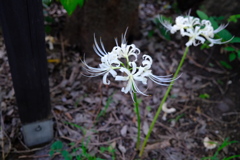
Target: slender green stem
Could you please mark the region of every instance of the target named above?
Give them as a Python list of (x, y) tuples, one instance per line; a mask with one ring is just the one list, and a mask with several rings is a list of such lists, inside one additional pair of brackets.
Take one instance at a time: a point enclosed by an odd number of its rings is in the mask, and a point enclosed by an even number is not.
[(137, 133), (137, 142), (136, 147), (138, 151), (140, 144), (140, 123), (141, 125), (140, 120), (141, 122), (140, 118), (139, 105), (137, 97), (135, 92), (133, 92), (134, 96), (134, 106), (136, 107), (137, 121), (138, 132)]
[(175, 73), (173, 77), (173, 81), (171, 81), (170, 85), (168, 87), (167, 91), (166, 91), (164, 96), (155, 115), (153, 120), (151, 124), (148, 132), (145, 138), (139, 154), (140, 158), (141, 157), (145, 148), (146, 144), (147, 143), (154, 126), (157, 120), (162, 109), (162, 106), (165, 102), (169, 94), (174, 83), (175, 78), (176, 79), (181, 68), (185, 59), (189, 49), (189, 47), (186, 47), (186, 48), (183, 55), (181, 60)]

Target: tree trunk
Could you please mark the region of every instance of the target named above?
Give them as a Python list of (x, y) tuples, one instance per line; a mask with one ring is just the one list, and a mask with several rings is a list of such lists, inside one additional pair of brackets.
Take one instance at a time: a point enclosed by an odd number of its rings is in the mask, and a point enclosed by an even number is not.
[(115, 45), (114, 38), (118, 37), (119, 41), (122, 33), (124, 33), (128, 26), (128, 35), (136, 37), (139, 33), (138, 24), (138, 12), (139, 0), (129, 1), (131, 0), (87, 0), (82, 8), (78, 8), (73, 14), (73, 15), (67, 18), (67, 22), (64, 31), (64, 37), (68, 39), (70, 43), (78, 45), (81, 49), (81, 52), (86, 54), (87, 57), (95, 55), (92, 46), (94, 42), (94, 38), (93, 37), (95, 33), (97, 40), (101, 37), (107, 52), (110, 52)]

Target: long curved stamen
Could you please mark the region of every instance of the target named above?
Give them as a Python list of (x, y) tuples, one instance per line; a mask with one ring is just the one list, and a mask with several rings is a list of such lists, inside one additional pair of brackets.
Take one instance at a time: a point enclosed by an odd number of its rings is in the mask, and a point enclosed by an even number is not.
[[(107, 53), (103, 47), (104, 51), (102, 51), (102, 49), (99, 47), (99, 45), (98, 45), (97, 41), (96, 41), (95, 34), (94, 34), (94, 45), (93, 46), (94, 51), (101, 57), (107, 54)], [(101, 41), (101, 40), (100, 40)], [(100, 43), (101, 43), (101, 42)], [(105, 52), (104, 51), (105, 51)]]

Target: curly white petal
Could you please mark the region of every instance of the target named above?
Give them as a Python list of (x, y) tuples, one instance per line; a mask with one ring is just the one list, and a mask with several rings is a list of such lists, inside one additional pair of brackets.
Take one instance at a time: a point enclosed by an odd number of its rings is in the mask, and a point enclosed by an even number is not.
[(148, 55), (143, 55), (143, 59), (144, 59), (142, 62), (142, 63), (144, 67), (144, 68), (149, 69), (150, 69), (153, 61), (151, 57)]

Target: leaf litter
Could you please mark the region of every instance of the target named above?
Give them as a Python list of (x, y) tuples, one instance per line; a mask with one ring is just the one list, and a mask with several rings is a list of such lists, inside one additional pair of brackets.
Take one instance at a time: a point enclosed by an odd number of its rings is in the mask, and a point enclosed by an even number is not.
[[(116, 159), (134, 159), (137, 154), (135, 149), (137, 132), (136, 117), (131, 97), (120, 92), (121, 86), (117, 83), (112, 82), (110, 86), (103, 86), (101, 77), (93, 78), (89, 78), (82, 76), (82, 70), (80, 60), (82, 55), (77, 52), (69, 50), (65, 50), (65, 56), (61, 58), (61, 45), (62, 41), (57, 39), (54, 50), (48, 50), (48, 59), (61, 59), (60, 63), (49, 63), (49, 79), (51, 95), (52, 113), (55, 124), (55, 136), (54, 140), (61, 140), (64, 144), (67, 151), (85, 144), (89, 153), (102, 158), (107, 159), (111, 158), (111, 154), (107, 152), (103, 153), (99, 152), (99, 147), (105, 147), (112, 146), (115, 150)], [(205, 150), (203, 142), (204, 137), (211, 137), (217, 141), (222, 143), (225, 138), (229, 137), (233, 140), (239, 140), (238, 132), (240, 128), (239, 121), (240, 111), (239, 107), (240, 103), (238, 98), (239, 90), (234, 90), (234, 85), (240, 85), (238, 80), (239, 74), (229, 73), (216, 66), (216, 68), (212, 68), (202, 65), (203, 63), (198, 59), (199, 55), (208, 58), (208, 55), (196, 49), (192, 49), (181, 72), (181, 76), (175, 83), (167, 102), (170, 106), (175, 107), (177, 111), (168, 115), (166, 121), (162, 120), (163, 112), (159, 117), (149, 141), (144, 154), (144, 159), (158, 159), (175, 160), (198, 159), (213, 153)], [(16, 101), (15, 100), (8, 60), (4, 43), (2, 36), (0, 36), (0, 66), (1, 103), (1, 131), (0, 135), (1, 149), (5, 156), (23, 159), (38, 159), (40, 160), (49, 159), (50, 144), (37, 148), (30, 149), (24, 145), (21, 133), (21, 123), (19, 119)], [(160, 6), (167, 5), (162, 3), (154, 4), (143, 0), (140, 5), (139, 15), (141, 28), (142, 39), (134, 42), (140, 48), (142, 52), (150, 54), (154, 59), (153, 71), (157, 74), (162, 75), (174, 73), (183, 50), (183, 42), (178, 43), (171, 41), (168, 43), (159, 37), (159, 32), (153, 24), (152, 19), (159, 13), (166, 14), (166, 10), (162, 10)], [(142, 123), (141, 137), (142, 141), (148, 131), (159, 104), (167, 88), (149, 83), (147, 92), (150, 96), (146, 97), (140, 96), (141, 102), (140, 107)], [(240, 149), (240, 145), (236, 144), (235, 145), (219, 155), (223, 157), (232, 154), (236, 154)], [(219, 79), (225, 82), (232, 80), (232, 84), (219, 85), (212, 79)], [(209, 93), (210, 99), (200, 99), (199, 94)], [(85, 60), (89, 63), (97, 65), (91, 57)], [(149, 31), (155, 31), (153, 38), (148, 36)], [(61, 159), (58, 153), (53, 159)], [(107, 103), (110, 96), (113, 99)], [(81, 154), (81, 150), (75, 153)], [(68, 145), (73, 142), (73, 146)], [(51, 14), (57, 13), (52, 11)], [(214, 59), (210, 60), (215, 63)]]

